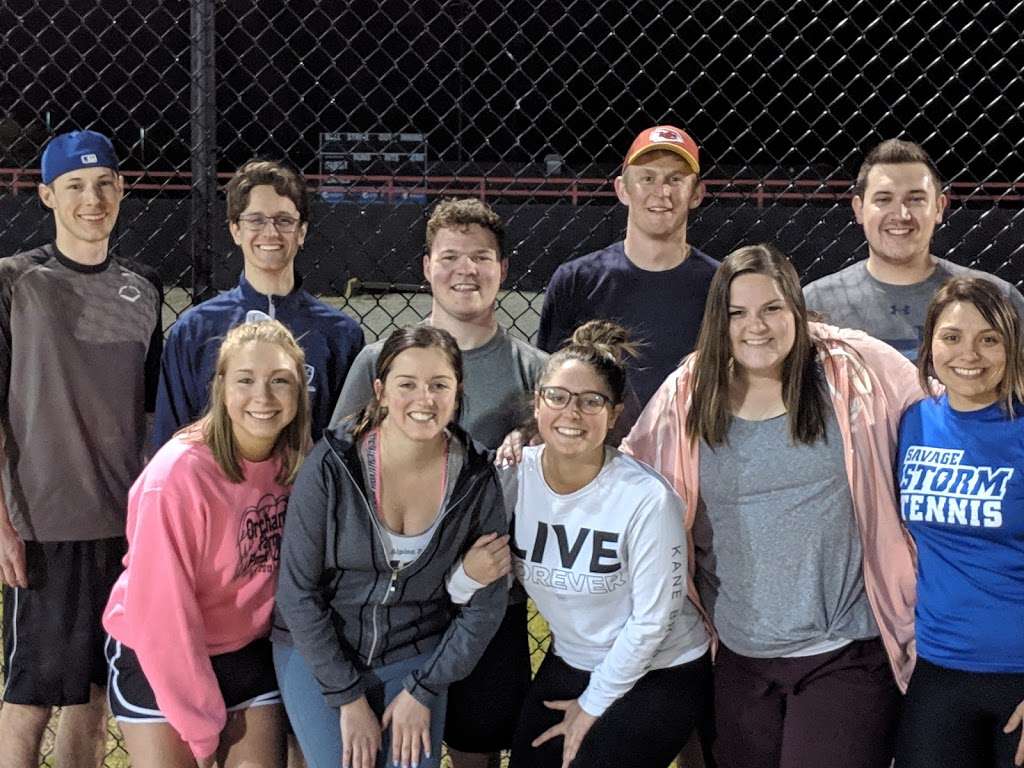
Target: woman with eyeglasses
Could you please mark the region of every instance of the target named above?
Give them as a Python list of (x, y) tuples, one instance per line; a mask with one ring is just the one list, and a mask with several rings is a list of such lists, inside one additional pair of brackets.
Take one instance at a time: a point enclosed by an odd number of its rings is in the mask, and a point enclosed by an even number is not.
[[(548, 360), (534, 400), (534, 414), (543, 445), (524, 448), (521, 463), (502, 472), (506, 505), (512, 514), (514, 572), (552, 629), (553, 643), (531, 686), (513, 739), (512, 768), (611, 765), (664, 766), (670, 763), (710, 704), (710, 662), (708, 634), (686, 591), (687, 552), (681, 500), (661, 477), (643, 464), (605, 445), (605, 438), (621, 412), (626, 378), (625, 357), (633, 351), (624, 329), (608, 321), (592, 321), (577, 329), (571, 340)], [(455, 576), (452, 592), (459, 594)]]

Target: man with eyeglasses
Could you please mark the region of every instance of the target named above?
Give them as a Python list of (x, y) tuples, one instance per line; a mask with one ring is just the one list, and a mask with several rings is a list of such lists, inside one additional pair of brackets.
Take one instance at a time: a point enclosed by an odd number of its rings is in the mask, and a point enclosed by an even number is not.
[(363, 331), (351, 317), (323, 303), (303, 289), (294, 269), (295, 257), (307, 234), (310, 205), (305, 183), (298, 173), (279, 162), (255, 160), (246, 163), (227, 184), (227, 218), (232, 239), (243, 250), (244, 270), (237, 287), (188, 310), (173, 325), (166, 342), (162, 361), (153, 440), (154, 449), (165, 442), (179, 429), (200, 417), (206, 408), (220, 342), (228, 330), (239, 323), (270, 318), (279, 320), (292, 331), (305, 353), (307, 384), (310, 395), (312, 435), (315, 440), (329, 423), (332, 409), (355, 357), (364, 346)]
[(688, 243), (687, 228), (690, 212), (699, 206), (704, 196), (704, 186), (700, 180), (699, 147), (686, 132), (668, 124), (645, 129), (633, 141), (614, 185), (619, 201), (628, 208), (625, 240), (562, 264), (555, 272), (547, 288), (540, 321), (537, 344), (544, 351), (555, 352), (578, 326), (591, 319), (606, 319), (621, 323), (640, 344), (638, 357), (631, 362), (625, 408), (610, 438), (616, 443), (626, 434), (655, 390), (695, 345), (710, 282), (719, 263)]

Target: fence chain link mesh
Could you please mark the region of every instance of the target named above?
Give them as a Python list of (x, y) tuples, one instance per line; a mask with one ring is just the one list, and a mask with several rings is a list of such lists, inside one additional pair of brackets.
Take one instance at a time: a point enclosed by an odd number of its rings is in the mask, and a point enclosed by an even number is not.
[[(307, 288), (360, 320), (369, 341), (426, 315), (430, 308), (420, 266), (427, 209), (441, 196), (478, 196), (495, 206), (508, 223), (512, 265), (499, 302), (500, 320), (524, 339), (534, 337), (545, 284), (558, 264), (621, 238), (626, 217), (611, 183), (636, 132), (661, 122), (683, 126), (699, 141), (708, 196), (690, 220), (689, 240), (719, 258), (740, 244), (772, 240), (793, 258), (805, 279), (820, 277), (866, 255), (863, 237), (850, 212), (851, 181), (866, 150), (883, 139), (901, 135), (925, 146), (950, 184), (951, 204), (937, 232), (933, 251), (1020, 284), (1024, 265), (1024, 140), (1022, 60), (1024, 3), (1007, 0), (722, 0), (675, 3), (642, 0), (501, 2), (497, 0), (432, 0), (335, 3), (303, 0), (280, 4), (208, 0), (143, 3), (132, 0), (3, 0), (0, 91), (0, 238), (5, 256), (51, 239), (52, 223), (35, 196), (40, 151), (50, 135), (90, 127), (113, 136), (129, 186), (114, 240), (115, 253), (155, 270), (165, 287), (165, 327), (190, 305), (236, 282), (242, 259), (228, 236), (221, 186), (235, 168), (252, 157), (286, 158), (306, 175), (316, 200), (309, 235), (296, 263)], [(128, 764), (113, 728), (105, 766)], [(548, 639), (542, 624), (534, 623), (536, 649)]]

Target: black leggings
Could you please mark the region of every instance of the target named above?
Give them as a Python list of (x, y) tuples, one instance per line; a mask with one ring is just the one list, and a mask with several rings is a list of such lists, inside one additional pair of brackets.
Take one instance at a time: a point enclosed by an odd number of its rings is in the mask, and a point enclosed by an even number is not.
[[(594, 724), (584, 739), (572, 765), (587, 768), (663, 768), (669, 765), (684, 745), (696, 724), (708, 722), (711, 703), (712, 687), (710, 653), (697, 660), (671, 668), (648, 671), (623, 697), (613, 703)], [(510, 768), (560, 768), (562, 761), (563, 738), (552, 739), (537, 748), (531, 747), (531, 741), (563, 718), (563, 712), (546, 708), (543, 701), (576, 699), (586, 689), (591, 673), (572, 668), (551, 651), (546, 657), (530, 687), (514, 737)]]
[(1021, 733), (1019, 728), (1010, 734), (1003, 734), (1002, 728), (1024, 697), (1024, 674), (977, 673), (947, 669), (918, 658), (906, 695), (897, 743), (896, 768), (1011, 768)]

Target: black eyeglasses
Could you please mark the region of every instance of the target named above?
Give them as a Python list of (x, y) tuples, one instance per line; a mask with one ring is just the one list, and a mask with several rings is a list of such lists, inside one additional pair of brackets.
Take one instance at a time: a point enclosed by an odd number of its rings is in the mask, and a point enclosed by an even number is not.
[(286, 234), (294, 232), (299, 224), (299, 219), (285, 215), (280, 215), (267, 217), (261, 214), (246, 214), (248, 215), (239, 216), (238, 220), (243, 227), (251, 232), (259, 232), (263, 231), (267, 223), (271, 222), (275, 228), (279, 233)]
[(564, 388), (555, 386), (544, 386), (539, 389), (540, 396), (547, 406), (555, 410), (562, 410), (569, 406), (574, 397), (577, 401), (578, 407), (583, 413), (593, 415), (600, 413), (611, 402), (611, 398), (601, 393), (592, 391), (572, 392)]

